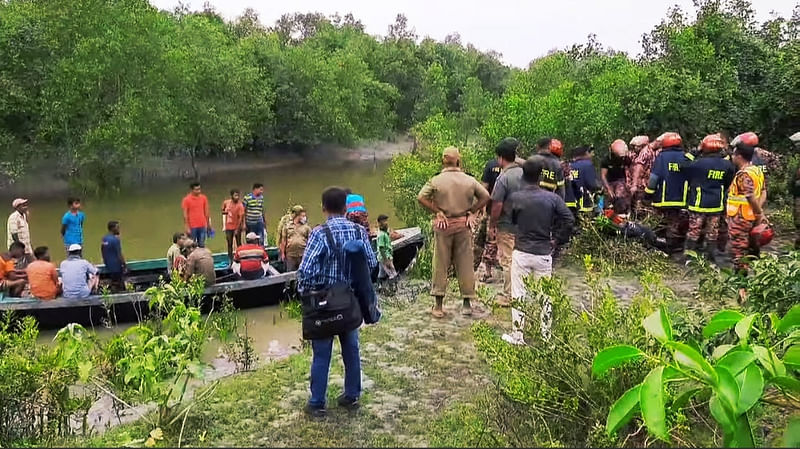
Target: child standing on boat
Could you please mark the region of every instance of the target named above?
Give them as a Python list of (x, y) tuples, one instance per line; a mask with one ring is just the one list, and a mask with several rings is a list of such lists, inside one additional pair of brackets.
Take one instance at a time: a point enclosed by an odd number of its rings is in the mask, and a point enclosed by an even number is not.
[(379, 279), (385, 279), (394, 280), (397, 276), (397, 272), (394, 266), (393, 259), (392, 240), (389, 233), (388, 216), (383, 214), (378, 217), (377, 222), (379, 230), (377, 240), (377, 247), (379, 264), (380, 270)]

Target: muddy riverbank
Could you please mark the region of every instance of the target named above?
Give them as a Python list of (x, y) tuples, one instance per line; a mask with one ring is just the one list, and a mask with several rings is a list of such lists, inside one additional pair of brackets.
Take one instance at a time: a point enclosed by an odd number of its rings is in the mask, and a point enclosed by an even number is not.
[[(198, 158), (195, 162), (197, 173), (201, 179), (216, 175), (256, 170), (264, 170), (298, 166), (310, 161), (317, 163), (321, 161), (339, 163), (344, 162), (367, 161), (380, 162), (387, 161), (396, 155), (411, 151), (414, 142), (406, 136), (399, 136), (395, 141), (368, 142), (352, 147), (343, 147), (336, 145), (323, 145), (302, 151), (294, 151), (283, 149), (270, 149), (259, 152), (226, 153), (206, 158)], [(177, 180), (186, 181), (194, 179), (194, 170), (191, 159), (187, 157), (175, 157), (171, 158), (152, 158), (144, 160), (125, 170), (120, 190), (127, 190), (138, 187), (172, 182)], [(3, 197), (46, 198), (53, 195), (65, 195), (71, 191), (70, 181), (56, 161), (44, 161), (14, 182), (3, 185)]]
[[(215, 395), (205, 403), (199, 404), (187, 422), (183, 437), (184, 445), (255, 446), (416, 447), (476, 444), (482, 437), (471, 433), (472, 420), (492, 411), (481, 408), (488, 403), (495, 403), (498, 395), (495, 376), (476, 347), (472, 325), (483, 322), (502, 333), (510, 329), (510, 310), (491, 306), (498, 284), (487, 284), (478, 289), (480, 297), (473, 317), (462, 317), (455, 283), (451, 283), (445, 305), (446, 317), (438, 320), (431, 317), (432, 298), (428, 295), (429, 282), (405, 279), (394, 296), (381, 296), (384, 313), (381, 323), (361, 328), (361, 347), (364, 390), (361, 409), (354, 414), (333, 406), (343, 387), (343, 367), (336, 348), (331, 369), (328, 418), (323, 421), (308, 420), (302, 409), (308, 398), (308, 377), (311, 354), (307, 347), (288, 357), (264, 365), (256, 371), (234, 375), (222, 380)], [(105, 434), (80, 444), (108, 446), (126, 445), (151, 431), (142, 420), (114, 428)], [(556, 269), (557, 275), (565, 278), (567, 290), (578, 310), (585, 305), (583, 299), (587, 288), (581, 268), (567, 266)], [(606, 280), (621, 303), (627, 303), (643, 288), (634, 275), (619, 273)], [(681, 282), (678, 274), (669, 284), (677, 286), (682, 296), (696, 285), (690, 277)], [(164, 444), (174, 445), (178, 434), (167, 429)]]

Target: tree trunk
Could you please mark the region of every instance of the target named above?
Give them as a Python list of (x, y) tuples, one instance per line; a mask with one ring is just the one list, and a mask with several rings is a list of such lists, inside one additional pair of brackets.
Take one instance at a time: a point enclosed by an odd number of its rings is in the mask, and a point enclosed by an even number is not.
[(196, 164), (196, 154), (199, 150), (200, 148), (199, 144), (191, 150), (190, 151), (190, 156), (191, 166), (193, 171), (194, 179), (197, 182), (201, 181), (200, 180), (199, 173)]

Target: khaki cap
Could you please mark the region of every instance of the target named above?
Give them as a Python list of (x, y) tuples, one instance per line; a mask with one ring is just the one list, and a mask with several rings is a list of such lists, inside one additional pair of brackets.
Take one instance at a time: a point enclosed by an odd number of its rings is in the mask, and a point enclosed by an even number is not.
[(460, 153), (459, 148), (452, 146), (446, 148), (443, 152), (443, 160), (446, 162), (453, 163), (462, 159)]

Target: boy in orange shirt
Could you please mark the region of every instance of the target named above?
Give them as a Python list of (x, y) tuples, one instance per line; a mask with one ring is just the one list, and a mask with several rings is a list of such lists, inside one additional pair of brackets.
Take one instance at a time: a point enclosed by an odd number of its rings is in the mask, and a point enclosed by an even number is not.
[(234, 248), (233, 244), (235, 239), (236, 247), (242, 246), (242, 234), (245, 228), (244, 221), (245, 208), (243, 204), (240, 200), (241, 194), (237, 188), (230, 191), (230, 198), (225, 200), (222, 205), (222, 211), (225, 235), (226, 236), (229, 265), (233, 263), (233, 252)]

